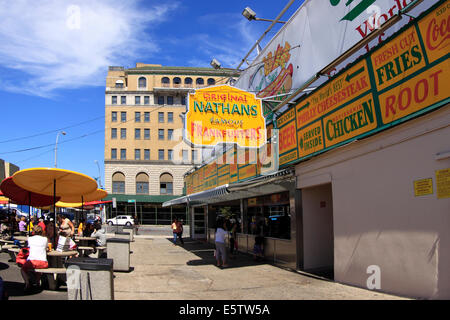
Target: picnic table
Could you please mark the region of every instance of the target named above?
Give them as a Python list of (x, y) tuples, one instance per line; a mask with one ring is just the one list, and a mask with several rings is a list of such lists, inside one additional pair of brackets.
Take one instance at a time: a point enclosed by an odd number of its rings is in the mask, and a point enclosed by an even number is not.
[(44, 274), (47, 278), (48, 285), (50, 290), (57, 290), (59, 285), (59, 279), (65, 281), (64, 277), (66, 273), (66, 269), (64, 266), (64, 262), (65, 258), (76, 255), (79, 253), (73, 250), (60, 252), (61, 251), (53, 250), (47, 252), (48, 268), (42, 269), (35, 269), (35, 271)]
[(14, 236), (15, 241), (16, 240), (23, 241), (28, 241), (28, 236)]
[(89, 237), (75, 236), (75, 241), (78, 242), (79, 242), (79, 246), (88, 246), (90, 240), (91, 241), (95, 241), (98, 239), (94, 237)]

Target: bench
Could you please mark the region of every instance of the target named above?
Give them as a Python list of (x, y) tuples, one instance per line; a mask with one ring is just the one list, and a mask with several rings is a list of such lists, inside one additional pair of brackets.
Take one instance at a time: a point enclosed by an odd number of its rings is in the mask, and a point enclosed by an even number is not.
[(66, 268), (47, 268), (43, 269), (34, 269), (35, 272), (41, 273), (46, 276), (48, 284), (50, 290), (57, 290), (59, 285), (58, 284), (58, 275), (61, 274), (66, 274)]
[(87, 252), (89, 252), (89, 253), (94, 251), (94, 248), (93, 247), (85, 246), (78, 246), (77, 249), (81, 254), (82, 255), (86, 255)]
[(96, 247), (97, 251), (96, 256), (96, 258), (100, 258), (104, 252), (105, 252), (107, 248), (103, 246), (100, 246)]

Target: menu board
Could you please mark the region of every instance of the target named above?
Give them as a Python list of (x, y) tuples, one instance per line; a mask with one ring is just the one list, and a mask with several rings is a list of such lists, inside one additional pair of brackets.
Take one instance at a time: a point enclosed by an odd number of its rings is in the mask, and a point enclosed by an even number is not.
[(285, 167), (350, 142), (378, 132), (444, 105), (450, 101), (448, 86), (450, 82), (450, 30), (447, 25), (450, 18), (450, 2), (446, 0), (438, 3), (373, 50), (353, 63), (337, 75), (313, 91), (279, 116), (277, 122), (280, 137), (279, 148), (279, 166)]

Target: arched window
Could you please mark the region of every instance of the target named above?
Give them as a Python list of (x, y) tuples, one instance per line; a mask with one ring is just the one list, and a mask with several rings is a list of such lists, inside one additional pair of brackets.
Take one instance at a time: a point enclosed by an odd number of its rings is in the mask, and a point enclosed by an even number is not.
[(173, 84), (176, 85), (180, 85), (181, 83), (181, 79), (179, 77), (175, 77), (173, 80)]
[(138, 80), (138, 87), (141, 88), (146, 88), (147, 84), (146, 83), (146, 78), (144, 77), (140, 77)]
[(117, 80), (115, 84), (115, 87), (118, 88), (123, 88), (124, 86), (124, 81), (122, 80)]
[(147, 174), (142, 172), (136, 175), (136, 194), (149, 194), (149, 178)]
[(215, 79), (211, 78), (208, 78), (207, 80), (207, 84), (208, 86), (213, 85), (215, 85)]
[(196, 80), (196, 84), (199, 85), (204, 85), (204, 79), (202, 78), (197, 78)]
[(170, 79), (167, 77), (163, 77), (161, 81), (162, 82), (162, 86), (164, 87), (168, 87), (170, 83)]
[(112, 175), (112, 193), (125, 193), (125, 176), (124, 174), (120, 172), (117, 172)]
[(192, 78), (188, 77), (184, 79), (184, 84), (189, 87), (191, 86), (193, 82)]
[(171, 174), (169, 173), (162, 173), (160, 177), (160, 194), (163, 195), (169, 195), (173, 194), (173, 178)]

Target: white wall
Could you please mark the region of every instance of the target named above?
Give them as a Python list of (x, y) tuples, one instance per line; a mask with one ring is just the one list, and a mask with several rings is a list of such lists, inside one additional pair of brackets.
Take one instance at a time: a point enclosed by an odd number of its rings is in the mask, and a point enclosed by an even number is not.
[[(304, 262), (304, 269), (306, 270), (333, 266), (333, 217), (331, 184), (327, 184), (315, 187), (302, 189), (303, 224)], [(321, 202), (325, 202), (325, 207), (321, 207)]]
[[(407, 296), (439, 299), (450, 299), (450, 199), (436, 199), (436, 170), (450, 168), (450, 158), (436, 160), (436, 154), (450, 150), (450, 109), (448, 105), (438, 110), (376, 135), (329, 152), (297, 166), (298, 188), (302, 181), (314, 181), (315, 177), (330, 176), (332, 182), (334, 221), (334, 264), (336, 281), (351, 284), (366, 288), (368, 276), (367, 267), (375, 264), (381, 268), (381, 291)], [(432, 195), (414, 197), (413, 181), (432, 177), (434, 191)]]

